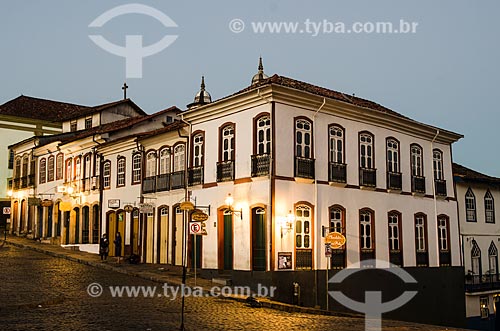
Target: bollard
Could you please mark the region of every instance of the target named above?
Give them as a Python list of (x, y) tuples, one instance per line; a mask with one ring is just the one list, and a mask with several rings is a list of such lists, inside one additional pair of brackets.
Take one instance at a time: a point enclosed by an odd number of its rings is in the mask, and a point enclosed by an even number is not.
[(296, 282), (294, 282), (293, 285), (293, 304), (298, 305), (300, 305), (300, 285)]

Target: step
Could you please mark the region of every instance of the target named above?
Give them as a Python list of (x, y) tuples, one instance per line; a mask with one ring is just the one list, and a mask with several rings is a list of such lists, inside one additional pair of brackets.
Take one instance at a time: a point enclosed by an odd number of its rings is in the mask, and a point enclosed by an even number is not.
[(232, 281), (231, 278), (226, 278), (219, 277), (215, 278), (212, 278), (212, 283), (219, 284), (219, 285), (228, 286), (232, 285)]

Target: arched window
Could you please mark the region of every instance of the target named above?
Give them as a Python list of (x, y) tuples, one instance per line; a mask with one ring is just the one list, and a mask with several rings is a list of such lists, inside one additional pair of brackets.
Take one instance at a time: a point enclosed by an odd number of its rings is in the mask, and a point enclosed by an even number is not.
[(235, 150), (235, 128), (233, 124), (228, 124), (221, 129), (221, 144), (220, 148), (221, 152), (221, 160), (222, 162), (226, 161), (230, 161), (234, 160)]
[(75, 165), (74, 180), (80, 180), (81, 176), (81, 157), (76, 157), (75, 160)]
[(21, 171), (21, 158), (19, 157), (18, 156), (15, 160), (15, 165), (14, 174), (15, 178), (20, 178), (22, 176)]
[(22, 176), (28, 176), (28, 169), (29, 159), (27, 155), (24, 155), (22, 161)]
[(360, 210), (360, 244), (361, 250), (373, 250), (374, 246), (374, 240), (373, 217), (373, 212), (366, 209)]
[(485, 219), (486, 223), (495, 223), (495, 216), (494, 199), (489, 189), (487, 191), (484, 198), (485, 215)]
[(92, 173), (91, 172), (92, 169), (91, 164), (91, 159), (92, 161), (91, 154), (89, 153), (84, 156), (84, 178), (86, 179), (90, 178)]
[(359, 149), (360, 167), (368, 169), (374, 169), (374, 139), (372, 133), (361, 133), (359, 136)]
[(146, 167), (145, 176), (148, 177), (152, 177), (156, 176), (156, 172), (157, 160), (156, 151), (150, 151), (152, 152), (148, 152), (146, 156)]
[(46, 160), (45, 158), (41, 158), (40, 160), (39, 167), (39, 183), (42, 184), (46, 182), (46, 173), (47, 175), (46, 168)]
[(135, 184), (140, 182), (141, 180), (141, 170), (142, 158), (140, 153), (137, 153), (133, 155), (132, 160), (132, 183)]
[(388, 228), (389, 250), (389, 255), (391, 263), (398, 266), (403, 266), (402, 242), (401, 215), (398, 211), (392, 211), (388, 213)]
[(423, 175), (423, 153), (422, 149), (419, 145), (413, 144), (412, 144), (410, 148), (411, 152), (411, 164), (412, 176), (422, 177)]
[(295, 133), (296, 147), (295, 156), (298, 157), (311, 159), (313, 154), (312, 151), (312, 123), (308, 120), (300, 118), (301, 119), (296, 119), (295, 124)]
[(111, 186), (111, 162), (108, 160), (103, 163), (103, 188), (105, 189), (109, 189)]
[(170, 148), (168, 147), (164, 147), (166, 148), (161, 149), (159, 155), (160, 155), (159, 166), (160, 166), (159, 173), (160, 175), (169, 174), (171, 171), (171, 155)]
[(451, 264), (450, 236), (449, 225), (449, 217), (445, 215), (439, 215), (437, 219), (438, 240), (439, 254), (439, 262), (440, 266), (450, 266)]
[(184, 171), (185, 167), (185, 145), (183, 144), (179, 144), (174, 147), (173, 166), (173, 171), (176, 172), (180, 171)]
[(126, 161), (125, 157), (120, 157), (117, 161), (117, 185), (118, 187), (125, 186), (125, 175), (126, 165)]
[(396, 139), (390, 138), (386, 140), (387, 160), (386, 158), (387, 164), (387, 171), (393, 173), (399, 173), (400, 171), (399, 150), (399, 143)]
[(64, 155), (61, 153), (57, 155), (56, 160), (56, 180), (60, 180), (63, 179), (63, 171), (64, 165), (63, 167), (64, 161)]
[(433, 163), (434, 179), (438, 180), (442, 180), (444, 179), (443, 168), (443, 152), (438, 149), (434, 149), (433, 152)]
[(313, 243), (312, 238), (313, 229), (312, 218), (312, 209), (310, 206), (303, 204), (298, 204), (295, 208), (295, 241), (296, 263), (296, 269), (311, 269), (313, 265), (312, 254)]
[(72, 159), (70, 158), (68, 158), (66, 162), (66, 182), (71, 182), (72, 180)]
[[(345, 237), (345, 209), (340, 206), (336, 205), (329, 208), (330, 220), (329, 228), (329, 232), (337, 232), (343, 234)], [(336, 269), (341, 269), (346, 267), (346, 245), (344, 245), (338, 249), (332, 249), (330, 263), (331, 268)]]
[(200, 134), (196, 134), (193, 138), (193, 167), (199, 167), (203, 165), (204, 139), (204, 137), (202, 133), (198, 133)]
[(344, 129), (337, 125), (331, 125), (329, 128), (329, 161), (332, 163), (336, 163), (341, 164), (345, 163), (344, 158)]
[(471, 188), (469, 188), (466, 193), (465, 197), (466, 217), (466, 221), (469, 222), (475, 222), (477, 221), (476, 214), (476, 201), (475, 196)]
[(489, 274), (492, 279), (490, 280), (493, 281), (498, 281), (498, 253), (497, 248), (493, 241), (492, 240), (488, 250), (489, 262)]
[(48, 157), (47, 166), (47, 181), (50, 182), (54, 180), (54, 163), (55, 159), (53, 155), (52, 155)]
[(482, 274), (481, 257), (481, 251), (477, 243), (473, 238), (471, 244), (472, 245), (471, 252), (471, 264), (472, 272), (474, 276), (479, 276)]
[(416, 262), (417, 266), (428, 266), (429, 263), (428, 258), (428, 253), (427, 230), (427, 218), (425, 214), (421, 213), (417, 213), (414, 218), (415, 230), (415, 242), (416, 258)]
[(269, 154), (271, 149), (271, 121), (269, 115), (263, 115), (258, 117), (256, 121), (256, 151), (256, 155)]

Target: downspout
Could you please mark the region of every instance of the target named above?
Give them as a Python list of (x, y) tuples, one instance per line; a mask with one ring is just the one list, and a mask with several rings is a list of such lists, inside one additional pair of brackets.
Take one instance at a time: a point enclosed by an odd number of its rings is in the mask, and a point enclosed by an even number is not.
[[(103, 155), (97, 152), (97, 150), (94, 146), (94, 151), (95, 155), (94, 158), (97, 163), (97, 158), (99, 158), (99, 199), (98, 203), (99, 209), (99, 233), (100, 235), (98, 239), (98, 243), (104, 231), (103, 228), (103, 219), (104, 219), (102, 214), (103, 212), (103, 171), (102, 167), (104, 159)], [(95, 133), (92, 137), (92, 140), (98, 147), (102, 145), (102, 144), (95, 140)], [(96, 164), (94, 162), (94, 175), (95, 173), (95, 168)]]
[(269, 244), (270, 253), (267, 258), (267, 268), (270, 272), (274, 269), (272, 253), (273, 241), (274, 236), (273, 227), (273, 187), (274, 178), (273, 165), (274, 161), (273, 156), (274, 133), (275, 134), (273, 125), (274, 123), (275, 110), (273, 102), (261, 95), (260, 88), (258, 88), (257, 93), (258, 97), (262, 99), (267, 104), (271, 104), (271, 114), (270, 118), (271, 122), (271, 136), (272, 140), (270, 145), (269, 158), (269, 164), (268, 177), (269, 181), (268, 200), (268, 205), (269, 207), (267, 213), (267, 228)]
[[(434, 207), (434, 222), (437, 222), (437, 204), (435, 186), (435, 178), (434, 169), (433, 167), (432, 186), (433, 193)], [(434, 137), (431, 142), (431, 152), (432, 157), (431, 159), (433, 163), (434, 157), (434, 151), (433, 144), (438, 136), (440, 132), (439, 129), (436, 129), (436, 133)], [(438, 230), (436, 241), (438, 244), (436, 247), (437, 249), (437, 257), (439, 262), (439, 232)]]
[[(318, 183), (316, 171), (315, 170), (314, 179), (314, 203), (315, 213), (312, 215), (316, 215), (315, 224), (321, 224), (320, 211), (318, 207)], [(315, 302), (315, 306), (318, 306), (318, 281), (319, 253), (315, 255), (315, 267), (314, 271), (315, 273), (314, 282)], [(319, 108), (314, 113), (312, 118), (313, 126), (312, 124), (313, 134), (313, 149), (313, 154), (316, 147), (316, 124), (315, 126), (316, 117), (319, 112), (324, 106), (326, 103), (326, 98), (323, 98), (323, 102)], [(318, 249), (320, 240), (317, 239), (321, 236), (315, 236), (317, 243), (316, 248), (318, 252)], [(314, 165), (314, 170), (316, 167)]]

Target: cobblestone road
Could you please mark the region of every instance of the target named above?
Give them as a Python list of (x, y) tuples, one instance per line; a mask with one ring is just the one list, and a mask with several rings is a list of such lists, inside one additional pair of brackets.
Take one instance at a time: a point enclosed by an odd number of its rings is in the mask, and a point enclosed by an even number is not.
[[(124, 285), (133, 286), (149, 286), (161, 288), (160, 284), (121, 274), (53, 257), (40, 253), (11, 246), (0, 247), (0, 330), (134, 330), (179, 330), (181, 299), (171, 300), (161, 297), (114, 298), (107, 289), (110, 286)], [(210, 297), (186, 298), (186, 330), (354, 330), (364, 330), (364, 319), (291, 313), (264, 308), (251, 308), (242, 303), (226, 299)], [(389, 321), (384, 321), (384, 330), (402, 331), (407, 330), (447, 330), (443, 328)], [(88, 295), (87, 286), (92, 283), (100, 283), (105, 290), (102, 295), (94, 298)]]

